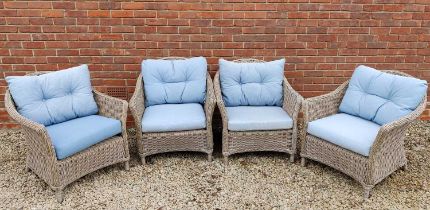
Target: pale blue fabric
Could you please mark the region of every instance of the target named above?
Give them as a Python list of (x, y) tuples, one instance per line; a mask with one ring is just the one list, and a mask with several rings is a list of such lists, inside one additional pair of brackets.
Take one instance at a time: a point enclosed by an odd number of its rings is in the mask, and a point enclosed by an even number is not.
[(10, 92), (17, 107), (18, 112), (25, 117), (31, 120), (42, 124), (46, 126), (62, 122), (76, 118), (96, 114), (98, 110), (95, 100), (94, 100), (91, 86), (89, 70), (87, 64), (75, 67), (64, 70), (48, 73), (38, 76), (12, 76), (6, 77)]
[(362, 66), (357, 67), (353, 74), (343, 99), (339, 108), (340, 112), (346, 113), (360, 117), (364, 119), (372, 121), (381, 125), (392, 122), (408, 114), (417, 108), (427, 91), (427, 82), (424, 80), (385, 73), (372, 68), (361, 65)]
[(145, 96), (146, 100), (145, 105), (148, 106), (163, 104), (199, 103), (203, 103), (205, 99), (206, 87), (207, 63), (205, 57), (195, 57), (184, 60), (158, 60), (150, 59), (142, 61), (142, 73), (144, 82)]
[(228, 130), (235, 131), (241, 131), (264, 130), (272, 130), (291, 129), (293, 126), (293, 121), (291, 117), (280, 107), (274, 106), (238, 106), (236, 107), (226, 107), (227, 114), (228, 118)]
[(148, 107), (145, 110), (142, 121), (142, 132), (158, 132), (181, 131), (201, 129), (206, 128), (206, 122), (205, 113), (201, 104), (195, 103), (190, 103), (186, 104), (170, 104), (156, 105)]
[(223, 60), (225, 59), (219, 59), (220, 78), (221, 88), (224, 102), (226, 107), (237, 106), (282, 106), (283, 98), (283, 87), (282, 85), (284, 77), (284, 69), (285, 59), (283, 59), (262, 63), (239, 63)]
[(61, 160), (86, 149), (104, 140), (121, 133), (121, 121), (97, 115), (91, 115), (84, 117), (78, 118), (46, 127), (48, 134), (50, 137), (56, 153), (57, 159)]
[(308, 124), (307, 132), (312, 135), (320, 138), (341, 147), (362, 155), (364, 156), (368, 156), (372, 145), (375, 140), (381, 126), (371, 121), (370, 121), (354, 116), (343, 113), (341, 113), (313, 121)]

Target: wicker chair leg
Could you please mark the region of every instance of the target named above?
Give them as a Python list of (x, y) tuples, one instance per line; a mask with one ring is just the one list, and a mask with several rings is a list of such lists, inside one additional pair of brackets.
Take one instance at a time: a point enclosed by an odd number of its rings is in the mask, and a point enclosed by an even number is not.
[(364, 194), (362, 195), (364, 195), (364, 199), (368, 199), (370, 197), (371, 191), (373, 187), (372, 185), (363, 185), (364, 190)]
[(291, 154), (289, 160), (291, 163), (294, 163), (295, 158), (294, 154)]
[(58, 203), (62, 203), (64, 199), (64, 193), (63, 189), (58, 189), (57, 191), (56, 189), (55, 196)]
[(142, 165), (146, 165), (146, 163), (145, 156), (142, 156), (141, 154), (141, 161)]
[(306, 158), (302, 157), (301, 160), (301, 166), (304, 167), (306, 166)]
[(212, 158), (212, 153), (209, 153), (207, 159), (208, 157), (208, 161), (211, 162), (213, 157)]
[(228, 156), (224, 156), (224, 163), (227, 167), (228, 163)]
[(126, 171), (129, 171), (130, 167), (129, 161), (125, 161), (124, 163), (124, 167)]

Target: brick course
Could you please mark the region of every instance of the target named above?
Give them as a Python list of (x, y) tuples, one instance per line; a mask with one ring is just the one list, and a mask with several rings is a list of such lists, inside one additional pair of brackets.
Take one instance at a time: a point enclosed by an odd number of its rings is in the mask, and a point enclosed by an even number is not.
[[(403, 71), (430, 82), (430, 0), (209, 0), (154, 0), (137, 2), (121, 1), (0, 1), (0, 127), (15, 127), (5, 111), (3, 100), (6, 87), (5, 76), (14, 75), (22, 75), (29, 72), (61, 69), (85, 63), (90, 65), (93, 86), (104, 92), (107, 87), (118, 87), (125, 86), (131, 96), (140, 70), (140, 63), (143, 58), (172, 56), (204, 56), (208, 59), (209, 70), (212, 75), (217, 71), (218, 58), (232, 59), (242, 57), (254, 57), (269, 60), (286, 57), (285, 74), (296, 90), (306, 97), (316, 96), (334, 89), (349, 77), (357, 64), (364, 64), (381, 69), (391, 69)], [(430, 119), (430, 109), (423, 114), (423, 119)]]

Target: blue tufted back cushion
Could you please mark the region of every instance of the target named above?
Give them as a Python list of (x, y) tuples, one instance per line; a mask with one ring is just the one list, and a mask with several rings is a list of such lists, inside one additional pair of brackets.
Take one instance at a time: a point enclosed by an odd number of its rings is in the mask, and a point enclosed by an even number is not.
[(283, 98), (283, 89), (284, 69), (285, 59), (283, 59), (262, 63), (240, 63), (228, 61), (221, 59), (219, 60), (220, 78), (221, 88), (224, 102), (226, 107), (241, 106), (282, 106)]
[(338, 111), (342, 112), (360, 117), (364, 119), (372, 121), (380, 125), (392, 122), (410, 113), (417, 108), (427, 91), (427, 82), (424, 80), (385, 73), (377, 70), (373, 68), (361, 65), (357, 67), (353, 74)]
[(149, 106), (163, 104), (201, 103), (204, 103), (206, 90), (207, 63), (205, 58), (201, 57), (196, 57), (183, 60), (158, 60), (150, 59), (142, 61), (142, 74), (144, 82), (145, 96), (145, 106)]
[(25, 117), (31, 120), (42, 124), (46, 126), (59, 123), (80, 117), (92, 115), (98, 113), (98, 108), (94, 100), (91, 86), (89, 70), (87, 65), (80, 66), (71, 68), (64, 70), (44, 74), (37, 76), (12, 76), (6, 77), (10, 92), (17, 107), (18, 112)]

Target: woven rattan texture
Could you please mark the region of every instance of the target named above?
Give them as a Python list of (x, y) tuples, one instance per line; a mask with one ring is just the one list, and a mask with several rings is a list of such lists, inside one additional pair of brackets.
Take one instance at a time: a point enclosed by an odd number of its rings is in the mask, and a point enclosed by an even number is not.
[[(207, 80), (207, 86), (206, 97), (204, 105), (204, 109), (206, 118), (206, 129), (174, 132), (144, 133), (142, 131), (142, 119), (145, 109), (144, 86), (141, 73), (137, 80), (135, 91), (130, 101), (129, 106), (135, 122), (136, 130), (138, 152), (141, 158), (143, 164), (145, 164), (145, 158), (150, 155), (161, 153), (179, 151), (196, 151), (206, 153), (208, 154), (208, 159), (212, 160), (213, 146), (212, 119), (214, 110), (216, 103), (214, 93), (212, 80), (208, 73)], [(169, 57), (161, 59), (165, 60), (169, 60), (186, 59), (181, 57)]]
[[(368, 198), (371, 190), (374, 186), (392, 173), (401, 167), (406, 167), (407, 161), (404, 146), (404, 139), (406, 131), (411, 122), (418, 118), (425, 108), (426, 97), (425, 96), (419, 106), (411, 113), (391, 123), (382, 126), (370, 151), (369, 158), (342, 148), (328, 142), (324, 140), (306, 133), (308, 123), (337, 113), (339, 106), (347, 88), (349, 81), (347, 81), (331, 93), (324, 95), (306, 99), (303, 104), (304, 120), (303, 138), (301, 153), (303, 166), (307, 158), (326, 164), (352, 177), (362, 184), (364, 188), (364, 197)], [(388, 73), (410, 77), (410, 75), (401, 72), (393, 71), (384, 71)]]
[[(83, 176), (101, 168), (117, 163), (123, 162), (128, 169), (129, 153), (126, 127), (127, 108), (129, 104), (125, 101), (108, 96), (93, 90), (95, 100), (98, 106), (100, 115), (120, 120), (122, 125), (122, 133), (106, 140), (72, 156), (62, 160), (57, 160), (55, 151), (45, 127), (41, 124), (29, 120), (18, 113), (12, 98), (10, 92), (6, 90), (5, 99), (6, 110), (13, 119), (22, 126), (28, 148), (27, 159), (27, 168), (31, 170), (46, 182), (53, 190), (57, 191), (56, 197), (60, 203), (63, 199), (63, 189), (69, 184), (75, 181)], [(39, 75), (44, 73), (38, 72), (30, 75)]]
[[(222, 134), (222, 151), (224, 158), (226, 164), (229, 156), (236, 153), (259, 151), (271, 151), (282, 152), (290, 154), (290, 161), (293, 162), (296, 153), (297, 135), (297, 120), (303, 98), (292, 88), (285, 77), (283, 81), (283, 109), (293, 118), (293, 128), (285, 130), (261, 131), (255, 131), (233, 132), (228, 130), (228, 119), (222, 95), (219, 77), (219, 72), (216, 73), (214, 81), (214, 86), (216, 97), (218, 107), (221, 113), (223, 127)], [(234, 62), (243, 63), (260, 63), (265, 61), (251, 58), (245, 58), (243, 59), (234, 60)]]

